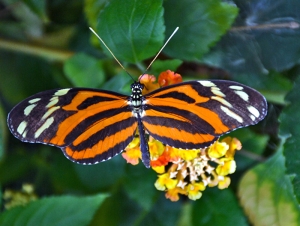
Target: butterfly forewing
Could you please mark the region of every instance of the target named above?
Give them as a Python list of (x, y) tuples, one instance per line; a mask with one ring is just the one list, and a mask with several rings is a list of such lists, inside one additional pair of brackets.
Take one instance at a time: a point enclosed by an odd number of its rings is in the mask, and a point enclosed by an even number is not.
[(267, 112), (267, 104), (265, 98), (259, 93), (253, 89), (235, 82), (218, 80), (212, 80), (210, 81), (194, 81), (182, 83), (160, 89), (146, 95), (145, 98), (144, 112), (142, 116), (142, 120), (146, 130), (150, 135), (168, 145), (179, 148), (188, 149), (196, 149), (206, 147), (212, 144), (219, 136), (232, 130), (250, 125), (254, 125), (264, 118)]
[(26, 142), (41, 143), (53, 145), (61, 148), (66, 156), (70, 159), (77, 162), (86, 164), (99, 162), (110, 158), (124, 150), (127, 145), (132, 141), (137, 127), (137, 123), (128, 104), (127, 96), (112, 92), (89, 89), (76, 88), (72, 89), (65, 89), (46, 91), (35, 95), (26, 99), (16, 106), (10, 113), (8, 119), (8, 124), (11, 131), (18, 139)]
[[(207, 147), (216, 141), (221, 135), (238, 128), (256, 124), (265, 117), (267, 110), (267, 104), (265, 98), (258, 92), (248, 87), (232, 81), (210, 80), (212, 81), (194, 81), (182, 83), (162, 88), (152, 92), (143, 97), (140, 94), (143, 86), (136, 81), (131, 97), (108, 91), (78, 88), (47, 91), (37, 94), (23, 101), (12, 110), (8, 118), (8, 124), (11, 131), (18, 139), (27, 142), (50, 144), (61, 148), (68, 158), (78, 163), (91, 164), (106, 160), (123, 151), (133, 139), (139, 122), (140, 133), (144, 135), (144, 128), (152, 136), (163, 143), (177, 148), (188, 149), (197, 149)], [(141, 149), (143, 153), (143, 162), (146, 167), (150, 168), (150, 157), (145, 137), (141, 136)]]

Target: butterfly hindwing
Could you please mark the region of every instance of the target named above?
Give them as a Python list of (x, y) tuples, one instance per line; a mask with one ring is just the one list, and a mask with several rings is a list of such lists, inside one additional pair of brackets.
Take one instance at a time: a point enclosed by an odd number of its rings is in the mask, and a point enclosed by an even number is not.
[(254, 125), (264, 118), (267, 112), (267, 103), (264, 97), (259, 93), (251, 88), (232, 81), (214, 80), (209, 81), (194, 81), (177, 84), (153, 91), (145, 96), (146, 100), (142, 120), (146, 130), (150, 135), (164, 143), (174, 147), (185, 149), (196, 149), (206, 147), (210, 145), (220, 136), (232, 130), (250, 125)]
[(41, 143), (53, 145), (61, 148), (66, 156), (75, 162), (87, 164), (99, 162), (110, 158), (124, 150), (127, 145), (131, 142), (134, 136), (137, 126), (136, 120), (133, 116), (130, 108), (127, 103), (127, 96), (112, 92), (90, 89), (75, 88), (71, 89), (65, 89), (53, 90), (42, 92), (28, 98), (17, 105), (10, 113), (8, 117), (8, 124), (11, 131), (17, 138), (24, 142)]
[(144, 96), (141, 95), (143, 85), (137, 82), (132, 85), (132, 95), (128, 96), (108, 91), (82, 88), (62, 89), (42, 92), (26, 99), (16, 106), (10, 113), (8, 117), (8, 126), (13, 134), (22, 141), (36, 143), (42, 143), (56, 146), (62, 149), (66, 157), (78, 163), (91, 164), (106, 160), (123, 151), (132, 140), (139, 124), (143, 163), (150, 168), (150, 156), (147, 143), (144, 135), (144, 130), (153, 137), (167, 145), (183, 149), (197, 149), (207, 147), (213, 143), (222, 135), (238, 128), (256, 124), (266, 116), (267, 110), (267, 103), (264, 97), (253, 89), (235, 82), (218, 80), (205, 81), (191, 81), (168, 86), (154, 91)]

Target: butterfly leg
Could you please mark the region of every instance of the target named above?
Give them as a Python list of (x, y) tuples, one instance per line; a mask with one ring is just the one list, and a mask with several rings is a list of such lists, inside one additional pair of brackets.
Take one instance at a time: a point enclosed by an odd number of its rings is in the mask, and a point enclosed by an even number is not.
[(150, 155), (148, 143), (147, 144), (145, 133), (144, 127), (141, 121), (141, 118), (139, 113), (137, 113), (138, 128), (140, 137), (140, 147), (142, 154), (142, 161), (146, 168), (150, 168)]

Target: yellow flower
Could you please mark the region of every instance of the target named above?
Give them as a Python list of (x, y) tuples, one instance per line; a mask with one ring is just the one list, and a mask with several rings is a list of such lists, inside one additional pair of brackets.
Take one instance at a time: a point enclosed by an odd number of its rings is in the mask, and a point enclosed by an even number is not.
[(125, 160), (126, 158), (127, 163), (129, 163), (133, 165), (137, 165), (139, 163), (139, 159), (141, 159), (141, 153), (140, 148), (139, 146), (140, 142), (139, 138), (134, 138), (134, 140), (126, 147), (126, 151), (122, 153), (122, 156)]
[(165, 191), (167, 189), (169, 190), (175, 188), (177, 183), (179, 182), (175, 179), (170, 178), (170, 174), (168, 173), (166, 173), (158, 176), (159, 177), (155, 183), (155, 188), (156, 186), (157, 190)]
[(195, 159), (200, 151), (201, 150), (187, 150), (174, 148), (170, 148), (172, 149), (171, 155), (170, 153), (171, 158), (180, 158), (184, 160), (189, 161)]
[(227, 158), (223, 158), (219, 160), (224, 163), (220, 165), (218, 165), (218, 167), (216, 169), (217, 174), (222, 176), (226, 176), (226, 175), (234, 173), (236, 169), (236, 162), (232, 159)]
[(231, 180), (229, 177), (224, 177), (224, 179), (219, 181), (218, 188), (220, 189), (224, 189), (229, 187)]
[(199, 182), (201, 183), (192, 183), (187, 186), (187, 191), (189, 199), (194, 200), (200, 199), (202, 195), (202, 192), (200, 192), (205, 190), (205, 186), (204, 186), (203, 182)]
[(179, 187), (174, 187), (176, 188), (170, 189), (166, 192), (165, 197), (169, 199), (174, 202), (179, 200), (179, 194), (186, 195), (187, 192), (183, 189)]
[(34, 191), (34, 189), (33, 185), (29, 184), (24, 184), (23, 183), (22, 188), (20, 191), (6, 190), (5, 191), (3, 195), (3, 198), (5, 202), (4, 207), (7, 209), (14, 208), (12, 207), (19, 206), (23, 206), (27, 204), (32, 201), (36, 200), (38, 198)]
[(241, 142), (236, 138), (228, 137), (227, 137), (223, 139), (222, 142), (227, 142), (225, 143), (229, 144), (229, 148), (228, 151), (227, 151), (225, 156), (228, 157), (234, 157), (236, 149), (237, 150), (241, 150), (242, 146)]
[(156, 173), (161, 174), (165, 172), (165, 166), (155, 166), (151, 168), (156, 172)]
[(156, 140), (151, 137), (149, 139), (148, 146), (149, 144), (149, 149), (151, 156), (151, 160), (156, 160), (161, 156), (164, 151), (165, 147), (164, 146), (161, 142)]
[(208, 148), (208, 155), (212, 158), (219, 158), (225, 155), (228, 149), (229, 149), (229, 145), (225, 142), (224, 141), (222, 142), (216, 142)]

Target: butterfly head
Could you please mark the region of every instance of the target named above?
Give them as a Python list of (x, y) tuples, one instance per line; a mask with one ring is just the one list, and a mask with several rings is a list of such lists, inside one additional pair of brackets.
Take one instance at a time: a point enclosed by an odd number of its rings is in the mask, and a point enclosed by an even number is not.
[(130, 97), (130, 99), (131, 103), (134, 108), (139, 108), (141, 106), (142, 102), (143, 95), (142, 97), (142, 91), (144, 87), (144, 85), (139, 82), (135, 82), (131, 85), (131, 89), (132, 93)]

